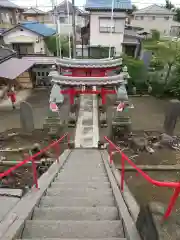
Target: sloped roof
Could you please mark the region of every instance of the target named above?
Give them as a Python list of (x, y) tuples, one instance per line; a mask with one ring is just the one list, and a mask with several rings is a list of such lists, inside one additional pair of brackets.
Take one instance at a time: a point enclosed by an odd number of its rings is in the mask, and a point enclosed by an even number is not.
[[(64, 1), (62, 2), (56, 7), (56, 11), (59, 13), (67, 14), (67, 3), (68, 2)], [(83, 15), (87, 14), (87, 13), (77, 7), (75, 7), (76, 11), (76, 14), (79, 15)], [(73, 11), (73, 7), (71, 2), (69, 1), (68, 0), (69, 14), (72, 15)], [(53, 10), (49, 11), (49, 12), (53, 12), (51, 11)]]
[(45, 24), (44, 24), (36, 22), (26, 22), (22, 23), (19, 25), (27, 29), (36, 33), (45, 37), (51, 36), (55, 34), (57, 32), (52, 28), (47, 27)]
[[(86, 2), (85, 9), (88, 10), (97, 10), (106, 9), (108, 10), (112, 8), (112, 0), (86, 0)], [(114, 9), (117, 10), (128, 10), (132, 9), (132, 7), (131, 0), (114, 0)]]
[(175, 13), (170, 10), (155, 4), (152, 5), (147, 7), (136, 11), (132, 13), (135, 15), (147, 14), (162, 15), (160, 14), (165, 15), (174, 15)]
[(23, 28), (24, 28), (44, 37), (46, 37), (54, 35), (57, 32), (52, 28), (48, 27), (44, 24), (42, 24), (38, 22), (32, 22), (28, 21), (30, 22), (24, 22), (20, 24), (19, 24), (14, 27), (10, 29), (9, 29), (3, 33), (2, 32), (2, 36), (5, 35), (12, 30), (20, 27)]
[(9, 8), (23, 9), (24, 8), (20, 7), (13, 3), (7, 0), (0, 0), (0, 7)]
[(0, 62), (1, 62), (6, 59), (16, 54), (17, 53), (13, 50), (9, 48), (5, 47), (1, 45), (0, 48)]
[(0, 64), (0, 77), (9, 79), (13, 80), (25, 71), (32, 67), (34, 64), (34, 62), (22, 59), (12, 58)]
[(46, 13), (39, 9), (35, 8), (28, 8), (30, 9), (25, 9), (27, 10), (22, 13), (24, 14), (28, 14), (26, 15), (30, 14), (33, 15), (33, 14), (37, 15), (38, 14), (46, 14)]

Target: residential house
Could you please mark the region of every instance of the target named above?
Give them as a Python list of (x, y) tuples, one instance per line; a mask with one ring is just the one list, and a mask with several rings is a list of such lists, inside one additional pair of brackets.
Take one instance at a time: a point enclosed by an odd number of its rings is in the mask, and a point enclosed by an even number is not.
[(23, 18), (22, 13), (24, 10), (20, 7), (13, 3), (7, 0), (1, 0), (0, 3), (0, 29), (5, 29), (10, 28), (14, 25), (18, 24)]
[(33, 7), (30, 8), (23, 12), (23, 16), (25, 21), (36, 21), (40, 23), (44, 23), (45, 21), (45, 20), (47, 13), (42, 11), (43, 10), (36, 9), (38, 8), (31, 8)]
[(45, 42), (45, 38), (51, 36), (55, 34), (55, 30), (46, 26), (46, 25), (36, 22), (26, 22), (19, 24), (3, 33), (2, 36), (5, 44), (13, 49), (17, 52), (19, 56), (27, 55), (40, 54), (44, 54), (48, 55), (50, 54), (46, 46)]
[(160, 6), (154, 4), (150, 6), (136, 11), (135, 11), (132, 16), (131, 23), (133, 26), (139, 27), (143, 27), (145, 32), (151, 32), (152, 29), (156, 29), (160, 32), (161, 36), (175, 36), (179, 35), (180, 23), (174, 21), (174, 12), (170, 10)]
[(15, 51), (9, 48), (5, 47), (1, 45), (0, 48), (0, 98), (3, 98), (6, 90), (7, 90), (7, 86), (14, 85), (16, 89), (23, 88), (31, 88), (33, 87), (32, 74), (32, 67), (34, 63), (35, 62), (22, 59), (18, 59)]
[[(57, 17), (57, 21), (58, 19), (60, 23), (60, 31), (62, 35), (66, 35), (73, 32), (72, 27), (72, 18), (73, 8), (72, 3), (68, 1), (69, 15), (69, 19), (68, 16), (67, 1), (63, 1), (53, 10), (48, 12), (49, 15), (48, 16), (46, 15), (45, 23), (51, 26), (54, 26), (54, 22), (53, 18), (55, 13)], [(75, 20), (76, 26), (78, 29), (81, 28), (87, 24), (88, 18), (88, 13), (83, 11), (77, 7), (75, 9), (76, 11), (75, 16)]]
[(114, 3), (113, 16), (113, 20), (112, 18), (111, 3), (112, 5), (111, 1), (104, 1), (106, 0), (101, 1), (95, 0), (87, 0), (85, 7), (86, 10), (90, 12), (90, 38), (89, 42), (91, 47), (97, 46), (110, 47), (110, 46), (115, 49), (115, 51), (116, 55), (120, 55), (122, 52), (122, 46), (124, 39), (125, 28), (125, 24), (127, 16), (127, 10), (133, 9), (132, 8), (131, 1), (129, 0), (125, 0), (122, 2), (118, 1), (120, 0), (115, 0)]
[(126, 26), (124, 33), (124, 37), (122, 45), (122, 52), (130, 56), (137, 58), (141, 55), (142, 46), (141, 41), (143, 37), (137, 34), (134, 30), (127, 27)]

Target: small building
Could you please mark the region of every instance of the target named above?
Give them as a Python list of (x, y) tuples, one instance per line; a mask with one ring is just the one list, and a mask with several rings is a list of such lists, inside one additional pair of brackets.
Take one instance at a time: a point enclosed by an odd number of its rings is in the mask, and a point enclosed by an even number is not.
[(134, 57), (136, 58), (140, 56), (142, 47), (141, 40), (141, 39), (145, 38), (136, 33), (136, 31), (129, 29), (125, 29), (123, 43), (122, 42), (123, 50), (122, 48), (123, 53), (128, 54), (126, 55)]
[(152, 5), (138, 10), (134, 12), (133, 11), (133, 16), (131, 20), (131, 24), (134, 26), (145, 28), (144, 29), (145, 32), (151, 32), (152, 29), (156, 29), (160, 32), (161, 36), (176, 36), (179, 34), (180, 30), (180, 25), (178, 22), (174, 21), (174, 18), (175, 12), (164, 7), (159, 6), (155, 4)]
[(36, 21), (40, 23), (44, 23), (45, 21), (46, 15), (47, 13), (42, 11), (42, 10), (36, 8), (32, 8), (32, 7), (23, 12), (24, 20), (27, 21)]
[(120, 1), (116, 0), (114, 2), (114, 6), (113, 21), (111, 17), (112, 13), (111, 7), (112, 9), (112, 5), (111, 1), (105, 1), (87, 0), (85, 7), (86, 10), (90, 12), (90, 46), (97, 46), (106, 47), (108, 48), (110, 46), (115, 49), (115, 51), (116, 55), (120, 55), (122, 51), (122, 45), (124, 37), (125, 24), (127, 16), (127, 10), (133, 9), (132, 8), (131, 1), (129, 0), (125, 0), (121, 3)]
[(32, 88), (34, 84), (32, 73), (32, 68), (34, 64), (34, 62), (33, 61), (29, 61), (25, 59), (18, 59), (16, 56), (16, 52), (13, 50), (3, 46), (0, 46), (0, 92), (2, 93), (5, 86), (15, 85), (16, 89), (23, 88)]
[[(55, 11), (54, 9), (48, 12), (48, 15), (46, 15), (45, 23), (49, 25), (50, 26), (55, 27), (53, 18), (54, 16), (54, 12), (55, 12), (57, 16), (57, 20), (59, 20), (60, 24), (61, 34), (64, 35), (68, 35), (70, 31), (71, 35), (73, 33), (72, 26), (72, 19), (73, 7), (71, 2), (69, 1), (68, 0), (69, 15), (69, 19), (68, 16), (67, 1), (63, 1), (56, 7)], [(76, 27), (80, 28), (86, 25), (88, 18), (88, 13), (84, 11), (77, 7), (76, 6), (75, 21)]]
[(5, 44), (16, 51), (18, 55), (18, 56), (33, 55), (35, 54), (48, 55), (50, 54), (46, 46), (45, 42), (45, 38), (54, 35), (56, 31), (54, 29), (50, 28), (43, 24), (36, 22), (25, 22), (20, 24), (19, 24), (12, 28), (6, 31), (2, 34), (3, 39)]
[(18, 24), (19, 22), (23, 20), (22, 11), (23, 13), (24, 9), (11, 2), (7, 0), (1, 0), (0, 3), (0, 29), (6, 29), (10, 28), (14, 25)]

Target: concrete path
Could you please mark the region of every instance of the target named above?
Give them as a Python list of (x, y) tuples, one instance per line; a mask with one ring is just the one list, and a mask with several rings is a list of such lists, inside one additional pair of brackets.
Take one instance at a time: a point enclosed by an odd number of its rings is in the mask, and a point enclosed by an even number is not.
[(77, 125), (75, 139), (75, 147), (79, 147), (88, 148), (97, 147), (98, 145), (99, 138), (98, 119), (97, 99), (98, 98), (94, 95), (89, 94), (87, 95), (81, 95), (80, 100), (80, 107)]

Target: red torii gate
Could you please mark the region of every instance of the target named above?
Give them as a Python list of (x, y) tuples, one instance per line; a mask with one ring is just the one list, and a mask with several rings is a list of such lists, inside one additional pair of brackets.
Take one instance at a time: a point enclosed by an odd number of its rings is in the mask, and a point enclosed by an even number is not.
[(102, 88), (100, 89), (102, 90), (77, 90), (73, 88), (68, 88), (70, 89), (62, 90), (59, 92), (63, 94), (68, 94), (70, 98), (70, 104), (74, 104), (74, 97), (78, 94), (100, 94), (102, 99), (102, 104), (105, 104), (106, 102), (106, 94), (116, 94), (116, 91), (114, 90), (109, 90)]

